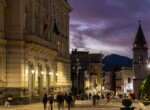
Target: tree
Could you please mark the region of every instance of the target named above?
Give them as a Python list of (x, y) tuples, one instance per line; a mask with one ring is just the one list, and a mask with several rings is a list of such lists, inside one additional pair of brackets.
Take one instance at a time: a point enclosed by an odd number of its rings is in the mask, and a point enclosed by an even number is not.
[(139, 89), (143, 96), (146, 94), (149, 96), (150, 94), (150, 74), (143, 82), (140, 88)]

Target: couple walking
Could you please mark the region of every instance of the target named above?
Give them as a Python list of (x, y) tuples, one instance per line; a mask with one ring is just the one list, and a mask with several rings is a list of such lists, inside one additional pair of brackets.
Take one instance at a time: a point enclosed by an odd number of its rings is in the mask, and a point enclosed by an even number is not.
[(51, 110), (53, 109), (53, 105), (54, 97), (55, 96), (51, 95), (48, 97), (47, 98), (47, 94), (45, 93), (43, 98), (44, 110), (46, 110), (47, 102), (48, 101), (49, 101), (51, 108)]

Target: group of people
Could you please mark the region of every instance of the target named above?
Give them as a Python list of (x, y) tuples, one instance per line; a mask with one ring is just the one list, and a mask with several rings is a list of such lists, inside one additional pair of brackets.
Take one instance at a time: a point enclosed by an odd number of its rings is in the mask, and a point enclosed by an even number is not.
[[(94, 106), (99, 105), (100, 101), (100, 97), (101, 98), (97, 93), (97, 95), (93, 95), (92, 99), (93, 97), (93, 104)], [(107, 102), (110, 102), (111, 94), (109, 93), (106, 94)], [(104, 97), (102, 94), (102, 99)]]
[(94, 106), (99, 105), (100, 101), (100, 96), (98, 95), (93, 95), (93, 104)]
[(44, 109), (45, 110), (46, 110), (46, 106), (48, 101), (49, 101), (51, 109), (52, 110), (53, 110), (53, 102), (56, 101), (57, 101), (58, 105), (58, 110), (60, 110), (60, 106), (64, 107), (64, 101), (66, 101), (68, 105), (68, 109), (70, 110), (70, 106), (75, 103), (75, 98), (71, 95), (66, 95), (58, 94), (55, 100), (53, 95), (50, 95), (49, 98), (45, 92), (43, 99)]

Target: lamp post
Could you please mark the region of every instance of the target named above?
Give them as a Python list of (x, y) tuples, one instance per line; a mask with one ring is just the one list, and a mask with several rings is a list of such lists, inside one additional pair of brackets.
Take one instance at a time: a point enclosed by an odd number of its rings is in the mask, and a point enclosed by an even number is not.
[(78, 57), (76, 60), (76, 63), (74, 63), (73, 68), (74, 71), (75, 69), (76, 73), (76, 86), (77, 92), (78, 94), (79, 86), (78, 88), (79, 75), (79, 71), (81, 68)]

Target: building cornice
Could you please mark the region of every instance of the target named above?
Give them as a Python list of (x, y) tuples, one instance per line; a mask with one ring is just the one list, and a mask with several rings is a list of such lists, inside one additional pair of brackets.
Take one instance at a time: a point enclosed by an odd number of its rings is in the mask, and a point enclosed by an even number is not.
[(56, 4), (60, 6), (58, 7), (64, 8), (69, 12), (71, 12), (73, 9), (71, 7), (66, 1), (62, 0), (53, 0), (56, 2), (54, 3), (58, 3)]
[(33, 43), (25, 43), (26, 52), (27, 54), (30, 53), (28, 54), (33, 53), (35, 56), (35, 54), (38, 55), (46, 56), (52, 58), (53, 58), (58, 55), (58, 52), (52, 49), (47, 48), (43, 46)]
[(56, 56), (55, 60), (64, 62), (69, 63), (71, 62), (70, 59), (65, 58), (60, 56)]

